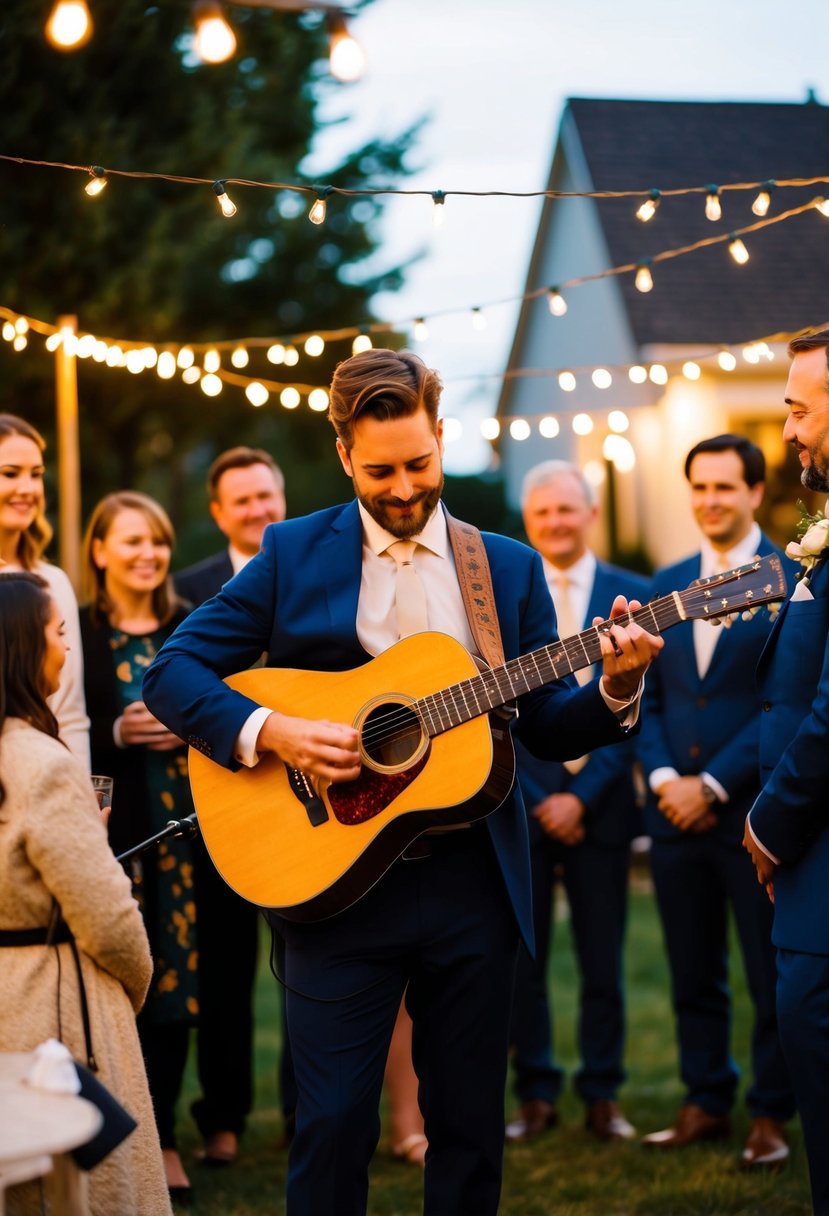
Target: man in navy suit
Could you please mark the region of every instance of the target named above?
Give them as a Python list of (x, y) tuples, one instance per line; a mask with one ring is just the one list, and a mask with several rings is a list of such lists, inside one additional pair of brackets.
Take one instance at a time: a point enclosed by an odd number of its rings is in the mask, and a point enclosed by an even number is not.
[[(533, 883), (533, 913), (536, 947), (534, 959), (524, 947), (519, 952), (511, 1027), (512, 1060), (520, 1111), (506, 1129), (507, 1141), (527, 1143), (559, 1120), (556, 1103), (564, 1081), (563, 1070), (554, 1063), (547, 979), (547, 966), (552, 930), (551, 899), (559, 877), (565, 888), (581, 978), (578, 1038), (582, 1061), (573, 1083), (586, 1108), (586, 1127), (602, 1140), (630, 1139), (636, 1133), (615, 1102), (623, 1080), (624, 1014), (622, 960), (631, 840), (642, 831), (633, 784), (633, 740), (565, 764), (538, 760), (517, 744), (518, 776), (528, 817)], [(640, 600), (646, 599), (647, 580), (594, 557), (587, 540), (599, 513), (594, 490), (577, 465), (551, 459), (528, 471), (522, 487), (522, 512), (528, 541), (541, 554), (545, 578), (554, 602), (560, 633), (572, 636), (588, 627), (617, 593)], [(577, 674), (580, 684), (600, 674), (588, 667)]]
[[(781, 1037), (797, 1099), (809, 1165), (814, 1210), (817, 1216), (829, 1215), (829, 904), (829, 571), (826, 525), (819, 524), (786, 550), (803, 562), (800, 580), (779, 615), (762, 656), (758, 673), (762, 705), (760, 738), (761, 790), (746, 824), (745, 843), (755, 863), (758, 878), (774, 899), (774, 929), (778, 972), (777, 1003)], [(829, 489), (829, 330), (794, 339), (788, 347), (792, 360), (786, 391), (788, 414), (783, 436), (799, 453), (804, 487), (825, 494)]]
[[(751, 673), (770, 629), (768, 614), (763, 613), (724, 629), (702, 620), (671, 635), (646, 690), (647, 707), (638, 748), (650, 790), (645, 812), (645, 829), (652, 838), (651, 865), (669, 961), (685, 1101), (673, 1126), (643, 1138), (649, 1149), (681, 1148), (696, 1141), (726, 1138), (739, 1076), (730, 1052), (731, 1017), (727, 956), (728, 906), (732, 907), (755, 1014), (751, 1051), (753, 1078), (745, 1098), (753, 1123), (739, 1163), (746, 1169), (779, 1165), (789, 1156), (783, 1125), (794, 1113), (794, 1099), (778, 1037), (774, 996), (776, 975), (771, 937), (771, 911), (740, 848), (745, 814), (757, 793), (760, 705)], [(694, 517), (702, 535), (701, 552), (654, 575), (652, 594), (661, 595), (774, 551), (753, 518), (764, 491), (765, 463), (761, 450), (742, 436), (725, 434), (700, 442), (689, 452), (685, 466)]]
[[(429, 1145), (426, 1161), (424, 1212), (429, 1216), (493, 1216), (499, 1202), (504, 1132), (503, 1107), (512, 973), (520, 934), (532, 938), (526, 821), (520, 796), (510, 795), (494, 813), (471, 827), (428, 835), (416, 855), (401, 856), (359, 901), (323, 922), (282, 921), (290, 1032), (299, 1096), (287, 1187), (288, 1216), (359, 1216), (367, 1207), (369, 1162), (379, 1135), (378, 1103), (389, 1042), (403, 992), (414, 1023), (413, 1053)], [(411, 353), (372, 349), (340, 363), (332, 381), (330, 410), (341, 464), (354, 485), (356, 501), (267, 529), (261, 552), (219, 595), (192, 614), (159, 655), (147, 675), (146, 696), (153, 712), (175, 725), (187, 741), (227, 767), (256, 763), (261, 753), (274, 753), (290, 767), (327, 782), (354, 781), (361, 771), (358, 731), (349, 723), (307, 719), (269, 710), (227, 686), (221, 677), (245, 668), (266, 648), (269, 666), (341, 672), (362, 665), (398, 638), (407, 604), (394, 595), (398, 577), (415, 586), (428, 615), (428, 626), (474, 647), (440, 501), (443, 483), (439, 377)], [(623, 737), (634, 718), (641, 676), (663, 643), (634, 624), (618, 624), (627, 604), (621, 596), (613, 604), (613, 637), (601, 635), (604, 679), (580, 689), (558, 680), (520, 696), (516, 731), (532, 751), (563, 760)], [(537, 554), (515, 542), (489, 533), (484, 539), (506, 658), (548, 645), (555, 636), (553, 609)], [(413, 540), (415, 551), (399, 565), (391, 545)]]
[[(253, 1101), (253, 992), (256, 974), (259, 924), (258, 909), (239, 897), (221, 878), (200, 841), (195, 850), (199, 913), (199, 958), (200, 1008), (197, 1067), (203, 1094), (191, 1108), (205, 1143), (203, 1161), (209, 1165), (231, 1165)], [(177, 593), (196, 607), (219, 592), (224, 584), (259, 551), (265, 527), (286, 517), (283, 473), (266, 450), (238, 447), (222, 452), (209, 467), (207, 482), (210, 512), (218, 528), (228, 538), (227, 548), (174, 575)], [(292, 1119), (295, 1100), (289, 1051), (283, 1046), (280, 1084), (285, 1120)]]

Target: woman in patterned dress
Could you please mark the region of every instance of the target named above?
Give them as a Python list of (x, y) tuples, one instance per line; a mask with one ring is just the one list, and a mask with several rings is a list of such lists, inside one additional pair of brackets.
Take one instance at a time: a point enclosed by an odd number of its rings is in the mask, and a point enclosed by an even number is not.
[[(91, 723), (93, 771), (114, 776), (114, 793), (109, 829), (112, 847), (117, 855), (160, 831), (171, 818), (180, 818), (192, 812), (185, 745), (150, 714), (140, 697), (143, 674), (159, 648), (186, 614), (186, 607), (173, 593), (169, 570), (174, 534), (169, 518), (158, 503), (141, 493), (126, 491), (107, 495), (93, 510), (84, 541), (84, 568), (89, 602), (81, 611), (87, 705)], [(186, 1061), (190, 1031), (198, 1015), (197, 923), (192, 850), (189, 841), (169, 838), (141, 855), (132, 872), (150, 940), (154, 965), (153, 983), (138, 1025), (171, 1195), (184, 1203), (190, 1198), (190, 1185), (178, 1152), (175, 1133), (175, 1112)]]

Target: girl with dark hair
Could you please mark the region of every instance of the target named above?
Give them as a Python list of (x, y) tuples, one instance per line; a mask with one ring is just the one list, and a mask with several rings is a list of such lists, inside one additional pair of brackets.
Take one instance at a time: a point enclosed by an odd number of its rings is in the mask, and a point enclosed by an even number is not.
[[(43, 579), (32, 573), (0, 573), (0, 952), (0, 1052), (31, 1051), (48, 1038), (60, 1037), (74, 1057), (85, 1061), (87, 1052), (78, 975), (82, 975), (98, 1078), (138, 1123), (138, 1127), (89, 1174), (89, 1210), (92, 1216), (146, 1216), (171, 1212), (135, 1020), (147, 991), (152, 968), (146, 934), (126, 876), (112, 855), (88, 775), (58, 738), (58, 723), (46, 700), (57, 688), (67, 652), (63, 619)], [(41, 1212), (39, 1183), (27, 1183), (8, 1191), (8, 1212)], [(62, 919), (51, 944), (47, 944), (47, 930), (56, 908)]]
[(82, 653), (80, 642), (77, 602), (69, 579), (60, 568), (44, 560), (43, 555), (52, 537), (52, 530), (45, 515), (43, 454), (46, 446), (42, 436), (24, 420), (13, 415), (0, 413), (0, 569), (36, 572), (47, 582), (52, 597), (59, 605), (65, 622), (70, 649), (59, 686), (48, 701), (58, 721), (60, 736), (85, 767), (89, 770), (89, 751), (88, 722), (83, 697)]
[[(193, 811), (188, 779), (186, 746), (154, 717), (143, 704), (141, 688), (144, 673), (161, 645), (187, 613), (183, 602), (176, 597), (168, 574), (175, 532), (167, 515), (155, 500), (132, 490), (109, 494), (93, 509), (83, 544), (85, 590), (90, 602), (81, 609), (86, 698), (91, 720), (91, 746), (95, 770), (114, 776), (113, 807), (108, 829), (116, 855), (159, 832), (171, 818), (182, 818)], [(185, 1203), (192, 1194), (176, 1145), (175, 1108), (180, 1093), (191, 1029), (198, 1015), (198, 966), (193, 851), (190, 841), (168, 838), (143, 856), (136, 870), (136, 888), (150, 938), (155, 973), (147, 1003), (138, 1023), (169, 1185), (174, 1198)]]

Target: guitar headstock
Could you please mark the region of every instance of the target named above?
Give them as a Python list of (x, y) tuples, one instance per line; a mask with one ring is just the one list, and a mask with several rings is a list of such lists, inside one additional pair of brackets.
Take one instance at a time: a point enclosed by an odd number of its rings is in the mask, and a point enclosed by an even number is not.
[(719, 624), (722, 617), (728, 621), (733, 615), (748, 612), (752, 614), (763, 605), (776, 603), (786, 598), (787, 592), (786, 580), (780, 559), (776, 554), (771, 554), (729, 571), (707, 578), (695, 580), (684, 592), (677, 593), (687, 619), (707, 619)]

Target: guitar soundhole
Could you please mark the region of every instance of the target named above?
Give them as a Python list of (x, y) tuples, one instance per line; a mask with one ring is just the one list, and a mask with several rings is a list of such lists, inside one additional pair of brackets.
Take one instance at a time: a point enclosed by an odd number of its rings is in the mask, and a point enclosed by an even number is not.
[(364, 763), (379, 772), (400, 772), (421, 756), (428, 744), (428, 740), (416, 711), (404, 701), (390, 701), (386, 699), (370, 705), (359, 722), (360, 742)]

